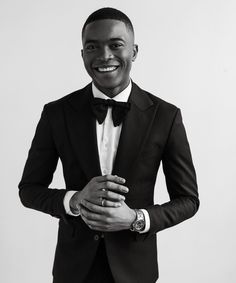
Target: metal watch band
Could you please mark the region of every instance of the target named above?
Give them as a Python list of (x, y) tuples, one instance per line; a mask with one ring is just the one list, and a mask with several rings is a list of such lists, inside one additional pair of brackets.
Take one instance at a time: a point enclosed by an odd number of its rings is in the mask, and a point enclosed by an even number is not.
[(130, 230), (133, 231), (139, 232), (143, 230), (145, 227), (145, 218), (143, 212), (139, 209), (135, 209), (136, 214), (136, 218), (134, 222), (132, 224)]

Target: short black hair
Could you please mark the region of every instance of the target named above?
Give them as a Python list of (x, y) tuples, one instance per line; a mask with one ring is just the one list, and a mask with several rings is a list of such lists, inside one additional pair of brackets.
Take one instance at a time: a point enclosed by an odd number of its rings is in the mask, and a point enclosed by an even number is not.
[(102, 20), (109, 19), (122, 21), (132, 32), (133, 33), (134, 33), (134, 29), (131, 21), (128, 16), (119, 10), (109, 7), (107, 7), (97, 10), (91, 14), (89, 16), (85, 22), (82, 29), (82, 37), (85, 29), (88, 24), (94, 22), (98, 20)]

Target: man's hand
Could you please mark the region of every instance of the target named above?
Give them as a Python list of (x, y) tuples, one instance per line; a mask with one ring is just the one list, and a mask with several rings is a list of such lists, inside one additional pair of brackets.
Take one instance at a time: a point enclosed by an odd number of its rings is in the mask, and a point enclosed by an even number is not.
[(121, 201), (125, 201), (125, 197), (121, 193), (128, 193), (128, 188), (124, 186), (125, 179), (117, 176), (111, 175), (101, 176), (95, 177), (86, 185), (82, 191), (75, 193), (72, 197), (70, 201), (70, 206), (72, 211), (78, 211), (83, 200), (87, 200), (91, 203), (108, 207), (117, 207), (121, 206)]
[(120, 207), (103, 207), (92, 203), (85, 200), (83, 200), (81, 204), (81, 208), (80, 210), (81, 216), (84, 221), (91, 229), (106, 232), (118, 231), (122, 230), (129, 229), (136, 218), (136, 214), (134, 210), (128, 207), (123, 200)]

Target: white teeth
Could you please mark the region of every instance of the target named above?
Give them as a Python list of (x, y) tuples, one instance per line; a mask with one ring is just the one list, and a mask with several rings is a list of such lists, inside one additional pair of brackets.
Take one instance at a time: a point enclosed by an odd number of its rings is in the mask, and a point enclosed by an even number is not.
[(99, 67), (98, 70), (100, 72), (110, 72), (115, 70), (116, 69), (118, 68), (116, 66), (112, 66), (110, 67)]

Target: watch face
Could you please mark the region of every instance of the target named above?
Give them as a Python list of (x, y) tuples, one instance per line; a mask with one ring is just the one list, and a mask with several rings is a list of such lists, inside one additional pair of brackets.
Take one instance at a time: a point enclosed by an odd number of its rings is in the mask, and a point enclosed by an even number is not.
[(134, 226), (134, 228), (136, 231), (140, 231), (143, 230), (144, 226), (144, 221), (143, 220), (139, 220), (138, 222), (137, 220)]

